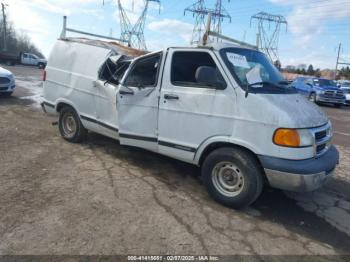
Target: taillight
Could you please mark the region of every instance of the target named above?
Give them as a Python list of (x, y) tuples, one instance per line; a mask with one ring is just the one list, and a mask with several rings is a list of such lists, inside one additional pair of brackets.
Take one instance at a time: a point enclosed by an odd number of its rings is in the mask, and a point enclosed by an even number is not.
[(43, 70), (43, 81), (46, 81), (47, 74), (46, 70)]

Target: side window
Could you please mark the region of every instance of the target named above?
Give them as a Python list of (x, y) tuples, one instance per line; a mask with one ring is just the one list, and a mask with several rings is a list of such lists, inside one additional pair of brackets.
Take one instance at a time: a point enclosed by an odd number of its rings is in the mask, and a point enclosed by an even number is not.
[(28, 55), (27, 54), (23, 54), (23, 58), (28, 58)]
[(196, 87), (201, 88), (210, 88), (210, 86), (206, 86), (200, 83), (197, 78), (197, 72), (198, 68), (203, 67), (210, 67), (214, 69), (216, 74), (214, 77), (221, 83), (223, 87), (226, 87), (226, 84), (215, 62), (208, 52), (204, 52), (178, 51), (173, 54), (171, 69), (171, 82), (173, 85), (184, 86)]
[(160, 59), (161, 57), (158, 53), (158, 55), (141, 59), (135, 62), (124, 83), (127, 86), (137, 87), (141, 87), (156, 86), (157, 84), (158, 75), (160, 64)]
[(124, 75), (130, 64), (130, 60), (123, 60), (116, 62), (118, 63), (113, 62), (111, 58), (108, 58), (107, 60), (102, 66), (99, 72), (99, 79), (105, 81), (107, 81), (115, 85), (118, 85)]

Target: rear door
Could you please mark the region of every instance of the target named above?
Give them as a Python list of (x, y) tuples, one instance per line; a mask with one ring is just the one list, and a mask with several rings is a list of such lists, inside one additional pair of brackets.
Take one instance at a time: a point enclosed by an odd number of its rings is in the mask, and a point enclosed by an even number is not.
[(157, 131), (159, 90), (160, 83), (159, 76), (162, 65), (162, 53), (156, 53), (140, 58), (133, 63), (128, 71), (122, 84), (119, 89), (117, 97), (117, 103), (118, 115), (120, 144), (139, 147), (154, 151), (158, 151), (157, 139), (158, 135)]
[[(232, 116), (233, 118), (236, 100), (234, 89), (229, 83), (227, 76), (223, 73), (223, 69), (213, 52), (206, 49), (170, 49), (166, 63), (159, 105), (158, 141), (159, 145), (159, 152), (184, 161), (191, 162), (199, 145), (209, 138), (216, 136), (228, 136), (232, 134), (233, 126)], [(214, 89), (198, 82), (197, 71), (200, 66), (211, 67), (217, 69), (218, 79), (221, 79), (224, 89), (220, 90)]]

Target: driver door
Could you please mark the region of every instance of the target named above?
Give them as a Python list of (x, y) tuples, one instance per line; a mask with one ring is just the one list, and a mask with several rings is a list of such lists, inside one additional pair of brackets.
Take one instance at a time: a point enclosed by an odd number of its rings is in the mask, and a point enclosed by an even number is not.
[(119, 130), (120, 144), (125, 145), (134, 146), (143, 148), (157, 152), (158, 148), (157, 142), (158, 138), (157, 130), (158, 118), (158, 111), (159, 89), (160, 84), (159, 75), (162, 57), (160, 52), (138, 59), (133, 63), (118, 92), (117, 99), (117, 106), (119, 118)]

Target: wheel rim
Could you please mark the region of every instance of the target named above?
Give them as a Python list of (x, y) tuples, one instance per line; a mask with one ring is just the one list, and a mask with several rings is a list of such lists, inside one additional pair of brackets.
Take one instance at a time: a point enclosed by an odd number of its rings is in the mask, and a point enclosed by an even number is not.
[(311, 102), (315, 102), (316, 98), (315, 100), (315, 95), (313, 94), (311, 94), (310, 99)]
[(73, 115), (69, 113), (66, 113), (63, 117), (62, 121), (63, 125), (62, 126), (65, 137), (70, 138), (74, 137), (75, 134), (77, 129), (77, 125), (75, 119)]
[(229, 197), (234, 197), (240, 194), (244, 187), (244, 177), (240, 169), (235, 165), (231, 162), (219, 162), (214, 168), (212, 172), (212, 179), (214, 187), (222, 194)]

